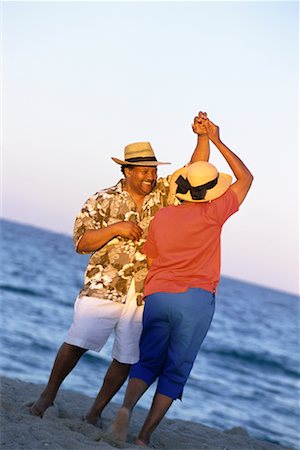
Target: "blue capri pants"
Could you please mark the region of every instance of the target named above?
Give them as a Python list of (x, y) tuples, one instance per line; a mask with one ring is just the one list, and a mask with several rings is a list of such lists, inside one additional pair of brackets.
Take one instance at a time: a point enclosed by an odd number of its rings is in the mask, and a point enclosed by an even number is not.
[(143, 380), (149, 387), (158, 377), (157, 392), (173, 399), (181, 398), (184, 386), (187, 380), (198, 352), (211, 324), (215, 308), (215, 294), (200, 288), (191, 288), (184, 292), (176, 293), (168, 293), (160, 292), (150, 295), (146, 298), (143, 316), (143, 329), (140, 341), (140, 359), (130, 370), (130, 378), (137, 378)]

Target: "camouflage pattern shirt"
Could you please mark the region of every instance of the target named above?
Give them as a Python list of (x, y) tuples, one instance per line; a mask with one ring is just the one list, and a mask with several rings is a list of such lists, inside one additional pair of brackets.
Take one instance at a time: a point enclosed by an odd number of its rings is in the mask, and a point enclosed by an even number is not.
[(128, 290), (132, 280), (134, 279), (137, 296), (142, 295), (143, 287), (147, 272), (147, 265), (146, 256), (140, 251), (146, 240), (150, 222), (157, 210), (170, 203), (169, 185), (170, 177), (158, 179), (156, 186), (150, 194), (145, 197), (141, 213), (137, 212), (135, 204), (128, 192), (123, 190), (124, 180), (120, 180), (115, 186), (96, 193), (87, 200), (75, 221), (74, 230), (74, 241), (76, 250), (83, 234), (87, 230), (97, 230), (120, 221), (131, 221), (139, 225), (143, 231), (140, 241), (135, 241), (119, 236), (114, 238), (105, 245), (91, 255), (85, 274), (84, 286), (79, 295), (84, 296), (91, 296), (116, 302), (125, 303)]

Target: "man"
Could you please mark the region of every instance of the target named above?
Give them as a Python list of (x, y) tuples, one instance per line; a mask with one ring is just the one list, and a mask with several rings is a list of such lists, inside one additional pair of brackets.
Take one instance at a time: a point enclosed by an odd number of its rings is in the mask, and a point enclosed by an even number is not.
[[(103, 384), (86, 418), (87, 422), (96, 425), (104, 408), (121, 387), (127, 378), (131, 364), (136, 363), (139, 357), (139, 340), (142, 328), (142, 295), (143, 285), (147, 272), (146, 258), (140, 251), (146, 239), (149, 223), (158, 209), (173, 201), (169, 188), (169, 178), (161, 178), (157, 180), (157, 166), (165, 163), (158, 162), (149, 142), (138, 142), (125, 147), (124, 160), (112, 158), (120, 166), (125, 178), (112, 187), (99, 192), (88, 199), (76, 219), (74, 229), (74, 238), (76, 250), (80, 253), (92, 253), (85, 274), (84, 287), (75, 302), (73, 323), (70, 328), (66, 339), (58, 351), (47, 386), (30, 408), (30, 412), (34, 415), (42, 417), (46, 409), (52, 405), (61, 384), (87, 350), (100, 351), (114, 329), (115, 337), (113, 351), (113, 360), (104, 378)], [(194, 119), (192, 127), (197, 136), (197, 144), (190, 162), (209, 159), (209, 142), (204, 124), (207, 118), (205, 113), (200, 112)]]

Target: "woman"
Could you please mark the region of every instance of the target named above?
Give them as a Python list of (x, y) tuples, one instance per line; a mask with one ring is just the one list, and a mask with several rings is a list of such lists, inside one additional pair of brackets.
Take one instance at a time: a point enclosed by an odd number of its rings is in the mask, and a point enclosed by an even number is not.
[(143, 249), (148, 258), (150, 268), (144, 289), (145, 305), (143, 320), (143, 330), (140, 342), (140, 360), (131, 368), (130, 377), (122, 407), (118, 412), (112, 430), (114, 436), (117, 440), (125, 443), (130, 415), (136, 403), (150, 385), (158, 378), (157, 388), (151, 408), (135, 442), (139, 445), (150, 445), (151, 435), (175, 399), (180, 398), (198, 352), (212, 321), (215, 307), (215, 295), (220, 276), (220, 238), (222, 227), (226, 220), (239, 209), (252, 184), (253, 176), (244, 164), (220, 139), (218, 127), (207, 119), (206, 125), (208, 136), (226, 160), (237, 179), (232, 185), (232, 176), (221, 173), (209, 162), (197, 162), (176, 172), (172, 178), (171, 183), (176, 183), (176, 196), (182, 203), (178, 206), (170, 206), (157, 212), (150, 226), (147, 241)]

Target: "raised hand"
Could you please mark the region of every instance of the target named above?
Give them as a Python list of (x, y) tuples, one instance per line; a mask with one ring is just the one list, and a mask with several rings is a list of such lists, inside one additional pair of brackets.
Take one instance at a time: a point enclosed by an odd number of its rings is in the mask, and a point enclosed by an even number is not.
[(200, 111), (196, 117), (195, 116), (194, 121), (192, 125), (193, 132), (199, 135), (205, 135), (207, 134), (207, 130), (205, 126), (206, 121), (208, 120), (207, 117), (207, 113), (205, 112)]
[(207, 131), (207, 134), (210, 140), (215, 143), (216, 142), (220, 141), (220, 134), (219, 127), (212, 122), (211, 120), (207, 119), (204, 124), (205, 127)]

